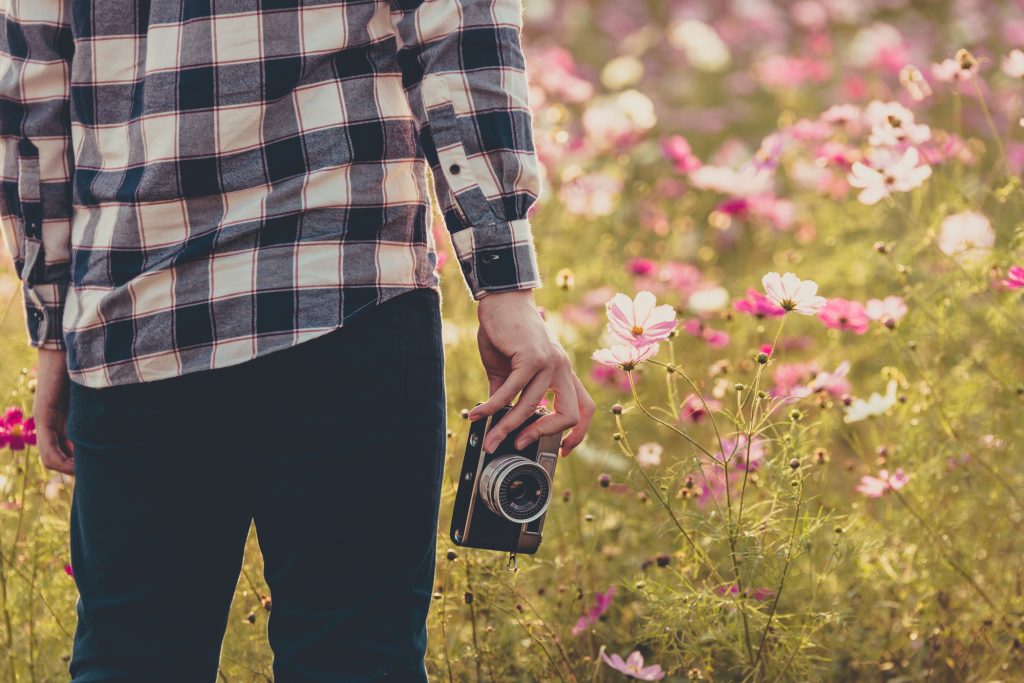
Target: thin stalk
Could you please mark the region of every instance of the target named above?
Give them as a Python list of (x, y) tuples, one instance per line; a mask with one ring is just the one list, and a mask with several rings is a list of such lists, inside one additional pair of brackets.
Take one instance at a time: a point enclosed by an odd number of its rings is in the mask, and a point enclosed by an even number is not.
[(785, 560), (778, 585), (758, 647), (757, 657), (754, 664), (755, 671), (764, 659), (764, 651), (771, 625), (780, 600), (791, 563), (798, 529), (804, 488), (800, 480), (794, 513), (794, 517)]

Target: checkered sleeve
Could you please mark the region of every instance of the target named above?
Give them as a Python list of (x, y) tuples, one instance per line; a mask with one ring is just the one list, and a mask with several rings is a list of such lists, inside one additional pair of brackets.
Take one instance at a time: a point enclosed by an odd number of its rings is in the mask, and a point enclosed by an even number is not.
[(8, 0), (0, 5), (0, 204), (0, 219), (7, 248), (23, 283), (30, 343), (39, 348), (59, 350), (64, 348), (62, 319), (70, 272), (70, 232), (72, 209), (72, 187), (71, 124), (69, 111), (70, 63), (74, 48), (70, 25), (70, 0)]
[(530, 289), (541, 286), (528, 212), (540, 193), (539, 165), (535, 151), (525, 63), (521, 47), (522, 0), (390, 0), (399, 45), (398, 58), (408, 99), (417, 123), (420, 143), (432, 170), (437, 198), (470, 291), (477, 301), (490, 292)]

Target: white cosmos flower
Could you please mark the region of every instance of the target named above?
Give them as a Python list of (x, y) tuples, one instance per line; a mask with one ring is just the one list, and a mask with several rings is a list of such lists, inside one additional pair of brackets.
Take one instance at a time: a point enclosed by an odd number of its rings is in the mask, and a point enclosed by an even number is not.
[(1002, 58), (1002, 69), (1007, 76), (1020, 79), (1024, 78), (1024, 53), (1019, 49), (1014, 49), (1007, 55)]
[(941, 251), (962, 261), (975, 261), (987, 255), (995, 243), (995, 234), (987, 217), (979, 212), (968, 211), (949, 216), (942, 222), (938, 245)]
[(636, 455), (636, 459), (639, 464), (644, 467), (658, 467), (661, 463), (661, 457), (663, 452), (663, 448), (659, 443), (653, 442), (638, 445)]
[(595, 351), (592, 356), (593, 360), (608, 366), (617, 367), (627, 371), (634, 369), (637, 365), (653, 357), (658, 351), (659, 344), (654, 343), (642, 347), (638, 347), (631, 344), (619, 344)]
[(855, 162), (847, 179), (850, 185), (862, 189), (857, 199), (867, 205), (872, 205), (893, 192), (907, 192), (919, 186), (933, 173), (931, 167), (926, 164), (918, 166), (919, 156), (917, 150), (912, 147), (906, 150), (901, 158), (884, 166), (881, 170), (870, 167), (861, 162)]
[(802, 280), (792, 273), (779, 274), (775, 272), (770, 272), (763, 277), (762, 282), (767, 298), (780, 307), (788, 311), (793, 311), (805, 315), (816, 315), (827, 303), (825, 298), (817, 295), (818, 285), (812, 280)]
[(890, 380), (887, 386), (887, 390), (884, 396), (874, 391), (867, 400), (861, 399), (855, 399), (845, 410), (844, 421), (848, 423), (858, 422), (868, 418), (883, 415), (897, 404), (897, 384), (896, 380)]

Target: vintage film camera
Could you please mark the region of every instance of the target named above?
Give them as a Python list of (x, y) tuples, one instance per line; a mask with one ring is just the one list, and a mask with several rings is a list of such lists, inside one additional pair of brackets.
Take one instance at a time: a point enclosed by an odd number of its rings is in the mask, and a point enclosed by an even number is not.
[(553, 491), (553, 480), (562, 433), (544, 436), (521, 451), (516, 450), (513, 444), (520, 431), (549, 412), (541, 408), (514, 431), (489, 455), (482, 450), (484, 436), (512, 407), (506, 406), (488, 418), (478, 420), (471, 424), (454, 507), (451, 534), (453, 542), (461, 546), (510, 552), (513, 561), (516, 553), (534, 554), (539, 548), (545, 517)]

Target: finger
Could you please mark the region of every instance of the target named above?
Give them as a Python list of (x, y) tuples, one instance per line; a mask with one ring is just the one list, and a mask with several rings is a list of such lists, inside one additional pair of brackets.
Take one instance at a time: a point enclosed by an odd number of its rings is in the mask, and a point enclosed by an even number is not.
[(515, 444), (516, 448), (521, 450), (544, 435), (559, 434), (577, 424), (579, 419), (579, 406), (571, 371), (567, 370), (558, 374), (552, 384), (552, 389), (555, 395), (555, 399), (553, 403), (554, 411), (540, 418), (525, 428), (517, 438)]
[(561, 451), (563, 457), (572, 452), (584, 439), (596, 412), (596, 405), (577, 375), (573, 374), (573, 378), (580, 414), (580, 420), (570, 433), (563, 441)]
[(493, 396), (503, 384), (507, 378), (495, 375), (488, 377), (489, 385), (489, 396)]
[(523, 390), (518, 402), (500, 421), (489, 430), (485, 439), (484, 448), (487, 453), (492, 453), (508, 435), (520, 426), (531, 415), (536, 412), (549, 387), (551, 374), (549, 370), (543, 370), (535, 376)]
[(470, 420), (475, 420), (492, 415), (503, 407), (511, 403), (515, 396), (522, 391), (537, 373), (535, 369), (526, 367), (515, 368), (499, 387), (493, 391), (487, 401), (471, 410), (469, 416)]

